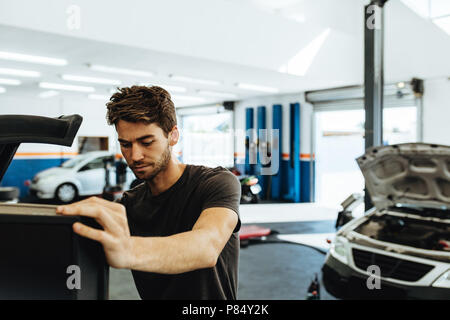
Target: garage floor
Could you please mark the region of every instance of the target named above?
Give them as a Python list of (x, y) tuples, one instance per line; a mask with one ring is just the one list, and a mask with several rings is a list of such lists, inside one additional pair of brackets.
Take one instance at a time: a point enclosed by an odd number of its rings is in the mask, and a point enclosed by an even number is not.
[[(320, 278), (320, 269), (324, 261), (324, 253), (327, 249), (326, 239), (331, 237), (334, 232), (334, 225), (337, 214), (339, 208), (328, 208), (313, 204), (250, 204), (241, 206), (240, 212), (243, 225), (249, 224), (267, 227), (278, 232), (277, 237), (290, 243), (270, 243), (252, 244), (240, 250), (238, 300), (300, 300), (305, 299), (308, 287), (317, 272)], [(110, 269), (110, 300), (139, 299), (130, 270)], [(336, 299), (321, 286), (320, 294), (322, 300)]]

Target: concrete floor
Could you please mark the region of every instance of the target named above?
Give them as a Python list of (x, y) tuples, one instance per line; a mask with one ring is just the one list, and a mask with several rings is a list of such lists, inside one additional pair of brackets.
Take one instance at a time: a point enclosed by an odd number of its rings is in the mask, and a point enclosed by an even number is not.
[[(305, 299), (308, 287), (316, 273), (320, 276), (320, 270), (324, 261), (324, 254), (313, 248), (295, 243), (265, 243), (261, 244), (252, 244), (240, 250), (238, 300), (300, 300)], [(249, 224), (268, 227), (282, 234), (308, 234), (333, 233), (337, 211), (332, 208), (323, 208), (319, 206), (308, 204), (258, 204), (241, 206), (241, 219), (244, 224)], [(139, 299), (130, 270), (120, 270), (110, 268), (110, 300), (130, 300)], [(332, 296), (321, 286), (320, 294), (322, 300), (335, 300)]]

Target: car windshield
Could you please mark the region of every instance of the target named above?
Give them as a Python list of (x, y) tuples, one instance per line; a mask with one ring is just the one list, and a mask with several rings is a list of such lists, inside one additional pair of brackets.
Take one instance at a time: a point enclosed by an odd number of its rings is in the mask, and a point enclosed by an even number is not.
[(66, 168), (73, 168), (80, 163), (85, 160), (87, 156), (85, 155), (79, 155), (73, 158), (68, 160), (61, 164), (61, 167)]

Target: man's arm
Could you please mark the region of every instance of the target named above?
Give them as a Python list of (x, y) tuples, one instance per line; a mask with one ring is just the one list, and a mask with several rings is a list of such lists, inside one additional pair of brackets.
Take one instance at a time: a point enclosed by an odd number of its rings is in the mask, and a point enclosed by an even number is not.
[(205, 209), (201, 214), (191, 231), (181, 233), (166, 237), (132, 237), (132, 240), (135, 259), (131, 269), (136, 270), (160, 273), (176, 274), (215, 266), (218, 257), (232, 234), (238, 220), (237, 214), (228, 208), (217, 207)]
[(123, 205), (94, 197), (69, 205), (57, 207), (57, 213), (68, 215), (80, 215), (94, 218), (105, 230), (100, 230), (86, 226), (80, 223), (75, 223), (73, 228), (76, 233), (84, 237), (100, 242), (103, 246), (108, 263), (111, 267), (122, 268), (151, 272), (169, 274), (176, 274), (214, 266), (222, 250), (229, 239), (238, 221), (237, 213), (230, 209), (219, 207), (213, 207), (204, 209), (191, 231), (181, 233), (165, 237), (131, 237), (129, 231), (125, 208)]

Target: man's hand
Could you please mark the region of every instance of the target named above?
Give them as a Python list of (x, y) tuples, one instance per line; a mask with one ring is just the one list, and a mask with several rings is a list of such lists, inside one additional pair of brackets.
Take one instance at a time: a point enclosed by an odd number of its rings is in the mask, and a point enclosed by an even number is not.
[(129, 228), (125, 208), (123, 205), (95, 197), (90, 198), (72, 204), (57, 207), (56, 212), (63, 215), (80, 215), (94, 218), (103, 228), (104, 230), (95, 229), (78, 222), (73, 224), (73, 228), (74, 232), (84, 237), (100, 242), (103, 246), (108, 264), (112, 267), (117, 268), (131, 268), (134, 262), (134, 256)]

